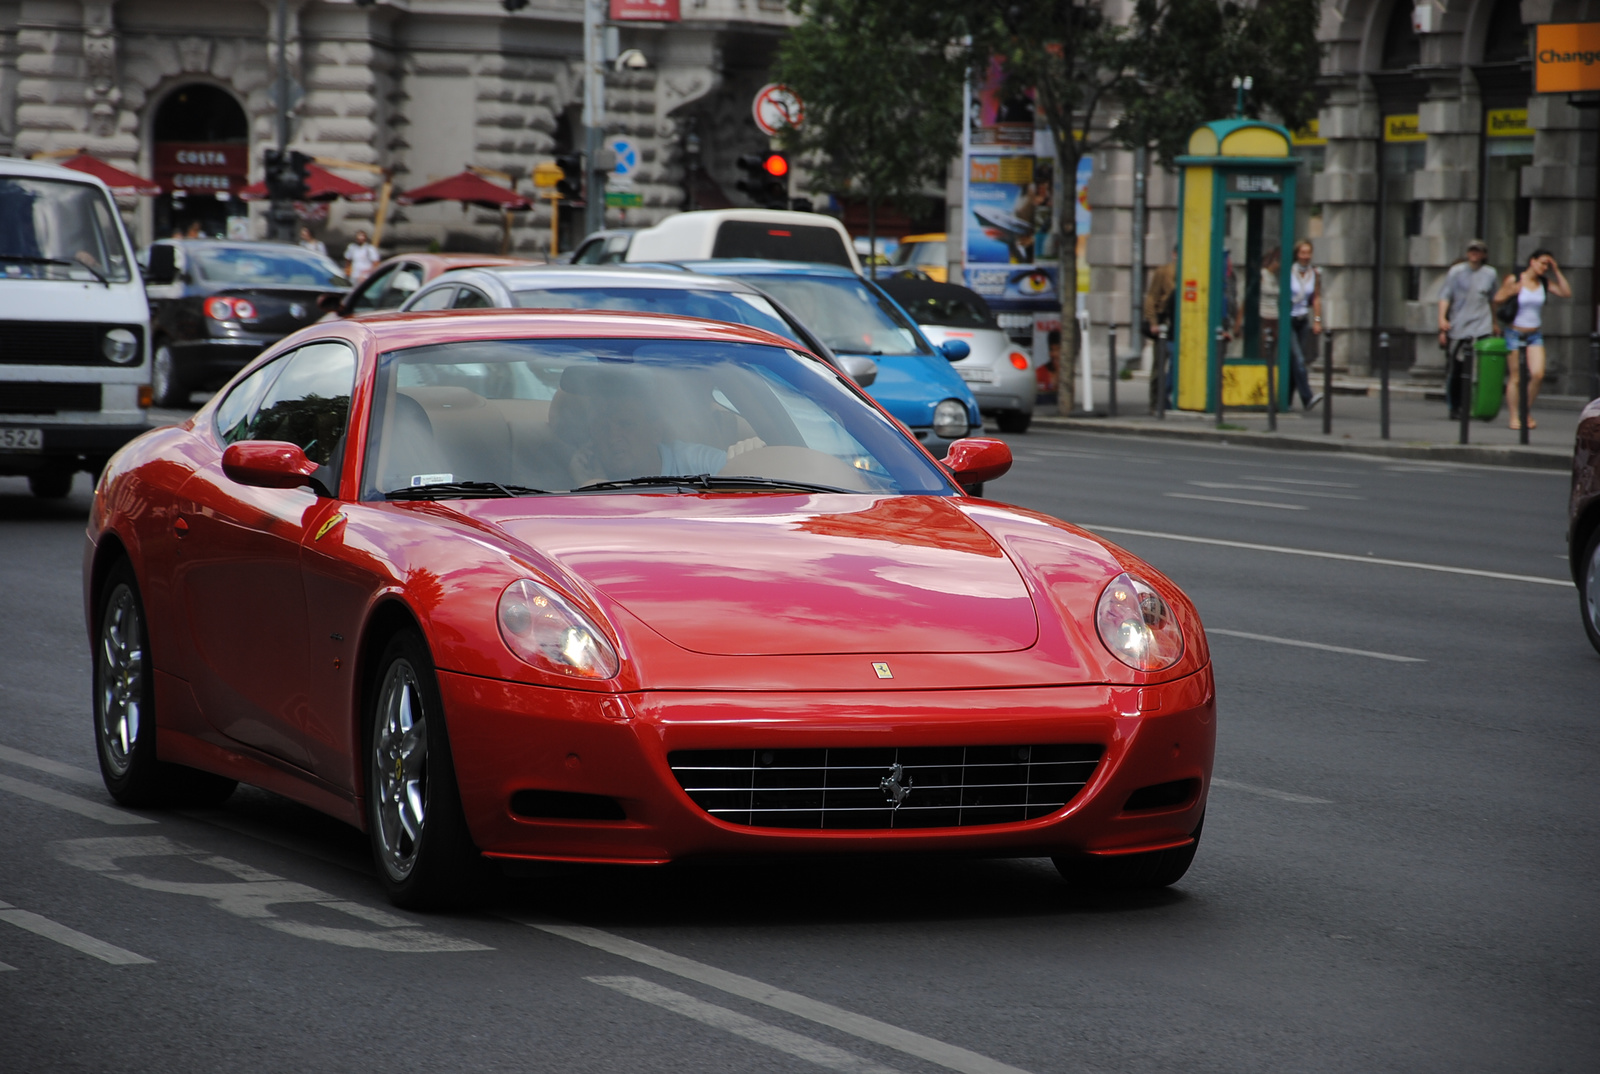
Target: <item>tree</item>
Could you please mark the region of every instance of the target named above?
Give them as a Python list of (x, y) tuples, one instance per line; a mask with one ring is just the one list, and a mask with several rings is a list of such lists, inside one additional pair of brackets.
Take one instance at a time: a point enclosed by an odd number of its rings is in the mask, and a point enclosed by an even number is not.
[(909, 211), (915, 208), (930, 183), (942, 184), (950, 160), (959, 150), (963, 69), (944, 60), (941, 40), (912, 37), (877, 0), (792, 0), (792, 6), (806, 17), (782, 42), (772, 76), (795, 91), (806, 105), (803, 127), (783, 131), (780, 141), (784, 149), (813, 157), (811, 188), (817, 192), (857, 191), (867, 202), (871, 251), (876, 255), (876, 216), (879, 203), (892, 202)]

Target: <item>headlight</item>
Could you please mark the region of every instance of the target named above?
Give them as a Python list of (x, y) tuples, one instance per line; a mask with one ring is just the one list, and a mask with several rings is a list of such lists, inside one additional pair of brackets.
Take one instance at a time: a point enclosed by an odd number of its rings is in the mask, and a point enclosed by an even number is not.
[(1123, 573), (1112, 580), (1101, 594), (1096, 611), (1096, 625), (1100, 638), (1113, 655), (1130, 667), (1147, 672), (1163, 670), (1175, 664), (1183, 654), (1183, 640), (1181, 631), (1168, 605), (1156, 591), (1142, 580)]
[(953, 439), (964, 437), (969, 429), (969, 419), (966, 406), (960, 400), (948, 399), (936, 404), (933, 420), (933, 432), (942, 438)]
[(503, 592), (498, 604), (497, 619), (502, 638), (515, 655), (534, 666), (560, 674), (591, 679), (610, 679), (619, 671), (619, 660), (613, 647), (592, 621), (553, 590), (532, 580), (523, 579), (512, 583)]
[(106, 332), (102, 341), (102, 352), (109, 361), (119, 364), (127, 364), (138, 358), (139, 344), (138, 338), (131, 330), (124, 328), (113, 328)]

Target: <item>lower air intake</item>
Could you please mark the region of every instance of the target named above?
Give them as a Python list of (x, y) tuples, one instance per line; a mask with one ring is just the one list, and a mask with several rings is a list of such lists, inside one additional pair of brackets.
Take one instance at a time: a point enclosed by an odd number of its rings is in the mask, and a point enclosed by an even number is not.
[(1104, 750), (1099, 744), (1002, 746), (815, 749), (699, 750), (670, 752), (668, 762), (684, 791), (702, 810), (727, 823), (761, 827), (815, 829), (896, 829), (971, 826), (1022, 822), (1049, 815), (1069, 803), (1091, 778)]

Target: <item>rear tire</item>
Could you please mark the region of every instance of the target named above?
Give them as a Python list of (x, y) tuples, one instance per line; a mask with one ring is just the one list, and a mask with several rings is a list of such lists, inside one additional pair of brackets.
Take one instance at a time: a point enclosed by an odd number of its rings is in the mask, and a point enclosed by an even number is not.
[(176, 365), (175, 357), (169, 344), (163, 340), (156, 346), (152, 360), (151, 386), (153, 405), (165, 408), (180, 408), (187, 405), (190, 393)]
[(75, 474), (71, 469), (54, 468), (30, 474), (28, 480), (30, 490), (36, 498), (47, 500), (59, 500), (69, 495)]
[(165, 805), (218, 805), (234, 792), (236, 780), (157, 760), (153, 672), (145, 616), (137, 581), (127, 559), (113, 567), (104, 585), (96, 619), (93, 660), (93, 703), (98, 758), (103, 780), (113, 799), (132, 808)]
[(1018, 410), (1002, 411), (996, 414), (996, 419), (1000, 431), (1008, 433), (1026, 433), (1030, 427), (1033, 416), (1031, 412), (1025, 412)]
[(1103, 890), (1154, 890), (1172, 885), (1184, 876), (1196, 855), (1204, 823), (1204, 816), (1192, 835), (1192, 841), (1186, 846), (1140, 854), (1103, 857), (1088, 855), (1056, 856), (1052, 859), (1062, 877), (1072, 886)]
[(426, 910), (453, 907), (466, 900), (482, 867), (482, 860), (468, 833), (460, 801), (441, 699), (430, 656), (421, 636), (407, 628), (392, 637), (380, 658), (367, 706), (364, 736), (368, 826), (379, 875), (390, 902), (406, 909)]
[(1600, 526), (1590, 536), (1583, 557), (1579, 560), (1578, 584), (1581, 613), (1587, 635), (1595, 649), (1600, 653)]

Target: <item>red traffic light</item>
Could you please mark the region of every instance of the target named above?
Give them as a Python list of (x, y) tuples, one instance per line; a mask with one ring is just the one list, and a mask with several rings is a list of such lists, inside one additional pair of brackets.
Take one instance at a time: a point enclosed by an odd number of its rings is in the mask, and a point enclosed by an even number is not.
[(781, 177), (786, 176), (789, 170), (789, 163), (785, 156), (776, 153), (766, 156), (762, 162), (762, 166), (766, 173), (774, 177)]

